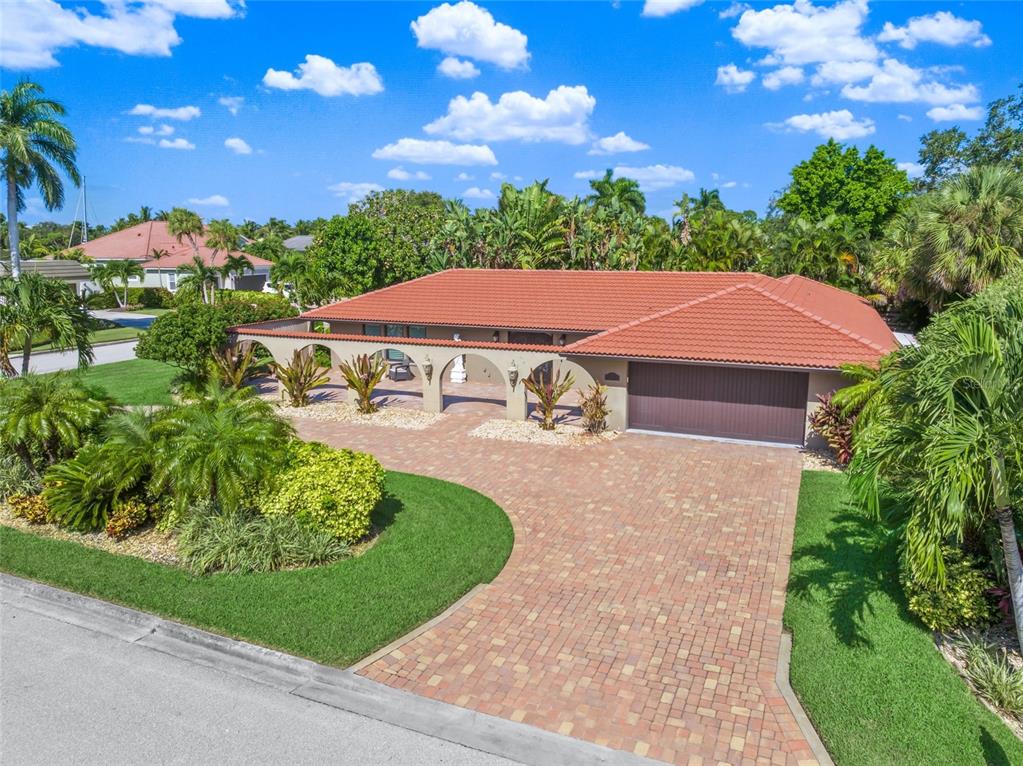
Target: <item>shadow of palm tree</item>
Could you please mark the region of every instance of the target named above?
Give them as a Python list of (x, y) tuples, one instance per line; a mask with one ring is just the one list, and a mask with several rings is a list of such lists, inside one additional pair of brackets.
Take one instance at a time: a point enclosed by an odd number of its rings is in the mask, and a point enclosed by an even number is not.
[(389, 493), (385, 492), (371, 513), (371, 524), (376, 534), (380, 534), (393, 524), (398, 514), (404, 510), (404, 506), (401, 500)]
[(984, 762), (986, 766), (1010, 766), (1010, 760), (1004, 749), (992, 736), (989, 732), (986, 726), (982, 726), (980, 734), (980, 742), (984, 758)]

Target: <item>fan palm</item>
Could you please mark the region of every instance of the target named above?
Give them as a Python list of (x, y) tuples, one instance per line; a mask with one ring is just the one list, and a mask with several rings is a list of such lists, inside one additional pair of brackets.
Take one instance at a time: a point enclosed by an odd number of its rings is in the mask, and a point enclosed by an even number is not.
[(106, 395), (85, 385), (70, 373), (57, 373), (49, 375), (27, 375), (0, 382), (0, 442), (16, 454), (30, 472), (38, 476), (45, 467), (71, 455), (83, 445), (110, 413), (112, 404)]
[(9, 353), (19, 341), (22, 346), (22, 374), (28, 374), (33, 344), (40, 336), (45, 335), (53, 347), (61, 350), (76, 349), (80, 368), (86, 366), (92, 361), (92, 345), (89, 335), (93, 322), (81, 300), (66, 283), (29, 272), (17, 280), (10, 278), (0, 278), (0, 372), (8, 376), (14, 373)]
[(637, 181), (627, 178), (614, 178), (614, 172), (609, 168), (603, 177), (588, 182), (593, 192), (586, 200), (596, 207), (603, 207), (609, 205), (612, 200), (617, 200), (622, 207), (638, 214), (645, 213), (645, 198)]
[(0, 93), (0, 157), (6, 182), (11, 270), (11, 274), (16, 280), (21, 274), (18, 234), (18, 213), (25, 208), (24, 191), (34, 185), (38, 188), (44, 204), (48, 210), (58, 209), (64, 205), (64, 187), (60, 171), (77, 186), (81, 183), (76, 163), (76, 142), (69, 129), (58, 119), (66, 113), (61, 103), (43, 97), (43, 88), (34, 82), (22, 81), (10, 90)]

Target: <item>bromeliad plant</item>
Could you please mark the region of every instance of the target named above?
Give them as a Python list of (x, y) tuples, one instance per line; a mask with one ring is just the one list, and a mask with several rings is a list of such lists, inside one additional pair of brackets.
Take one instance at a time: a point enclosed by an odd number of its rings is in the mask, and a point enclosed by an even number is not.
[(266, 356), (256, 356), (256, 345), (249, 343), (230, 345), (214, 352), (212, 363), (212, 367), (222, 386), (237, 390), (253, 380), (266, 374), (270, 369), (270, 361)]
[(371, 414), (379, 408), (371, 399), (374, 389), (382, 379), (388, 367), (380, 356), (360, 355), (340, 364), (340, 369), (350, 390), (355, 391), (357, 398), (357, 404), (359, 411), (365, 414)]
[(317, 362), (316, 355), (308, 350), (296, 350), (293, 354), (291, 361), (286, 365), (281, 365), (275, 362), (270, 363), (270, 368), (280, 383), (282, 390), (282, 397), (286, 393), (293, 407), (306, 407), (310, 402), (310, 392), (314, 389), (327, 383), (329, 368), (322, 366)]
[(537, 397), (538, 405), (542, 415), (540, 428), (544, 430), (555, 430), (555, 409), (559, 400), (574, 386), (574, 378), (569, 371), (563, 377), (560, 371), (546, 375), (536, 368), (523, 382), (526, 389)]

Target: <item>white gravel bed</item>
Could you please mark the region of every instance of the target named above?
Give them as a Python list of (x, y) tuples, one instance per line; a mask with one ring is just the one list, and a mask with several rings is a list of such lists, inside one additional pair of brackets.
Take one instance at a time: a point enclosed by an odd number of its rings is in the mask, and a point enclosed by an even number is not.
[(338, 422), (358, 423), (410, 430), (424, 430), (445, 417), (438, 413), (428, 413), (417, 409), (397, 407), (383, 407), (373, 414), (368, 415), (361, 413), (355, 405), (348, 402), (325, 402), (311, 404), (306, 407), (298, 408), (285, 405), (278, 405), (280, 414), (286, 417)]
[(846, 468), (840, 465), (834, 457), (830, 450), (826, 448), (814, 449), (816, 448), (804, 448), (800, 450), (802, 457), (804, 470), (813, 470), (835, 472), (843, 472)]
[(609, 430), (595, 436), (575, 425), (557, 425), (554, 431), (541, 430), (536, 420), (518, 421), (503, 419), (493, 419), (482, 423), (469, 434), (478, 438), (487, 438), (510, 441), (560, 446), (581, 447), (603, 443), (617, 438), (619, 432)]

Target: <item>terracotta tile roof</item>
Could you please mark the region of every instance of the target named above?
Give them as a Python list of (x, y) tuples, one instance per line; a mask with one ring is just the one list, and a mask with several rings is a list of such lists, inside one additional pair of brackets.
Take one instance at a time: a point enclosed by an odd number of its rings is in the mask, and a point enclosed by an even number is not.
[(307, 312), (304, 318), (455, 326), (592, 332), (598, 333), (562, 348), (569, 353), (832, 369), (845, 362), (873, 363), (898, 344), (888, 328), (869, 302), (850, 293), (795, 275), (779, 279), (751, 273), (529, 271), (464, 269), (441, 272)]
[[(170, 234), (165, 221), (149, 221), (105, 235), (74, 248), (82, 250), (90, 258), (96, 261), (115, 260), (139, 260), (145, 268), (176, 268), (191, 262), (194, 254), (187, 240), (179, 244), (174, 236)], [(214, 256), (213, 251), (205, 246), (200, 237), (200, 255), (208, 265), (212, 259), (213, 265), (222, 266), (226, 257), (222, 252)], [(271, 266), (270, 261), (246, 254), (253, 266)], [(152, 250), (164, 250), (169, 254), (157, 262), (151, 260)]]

